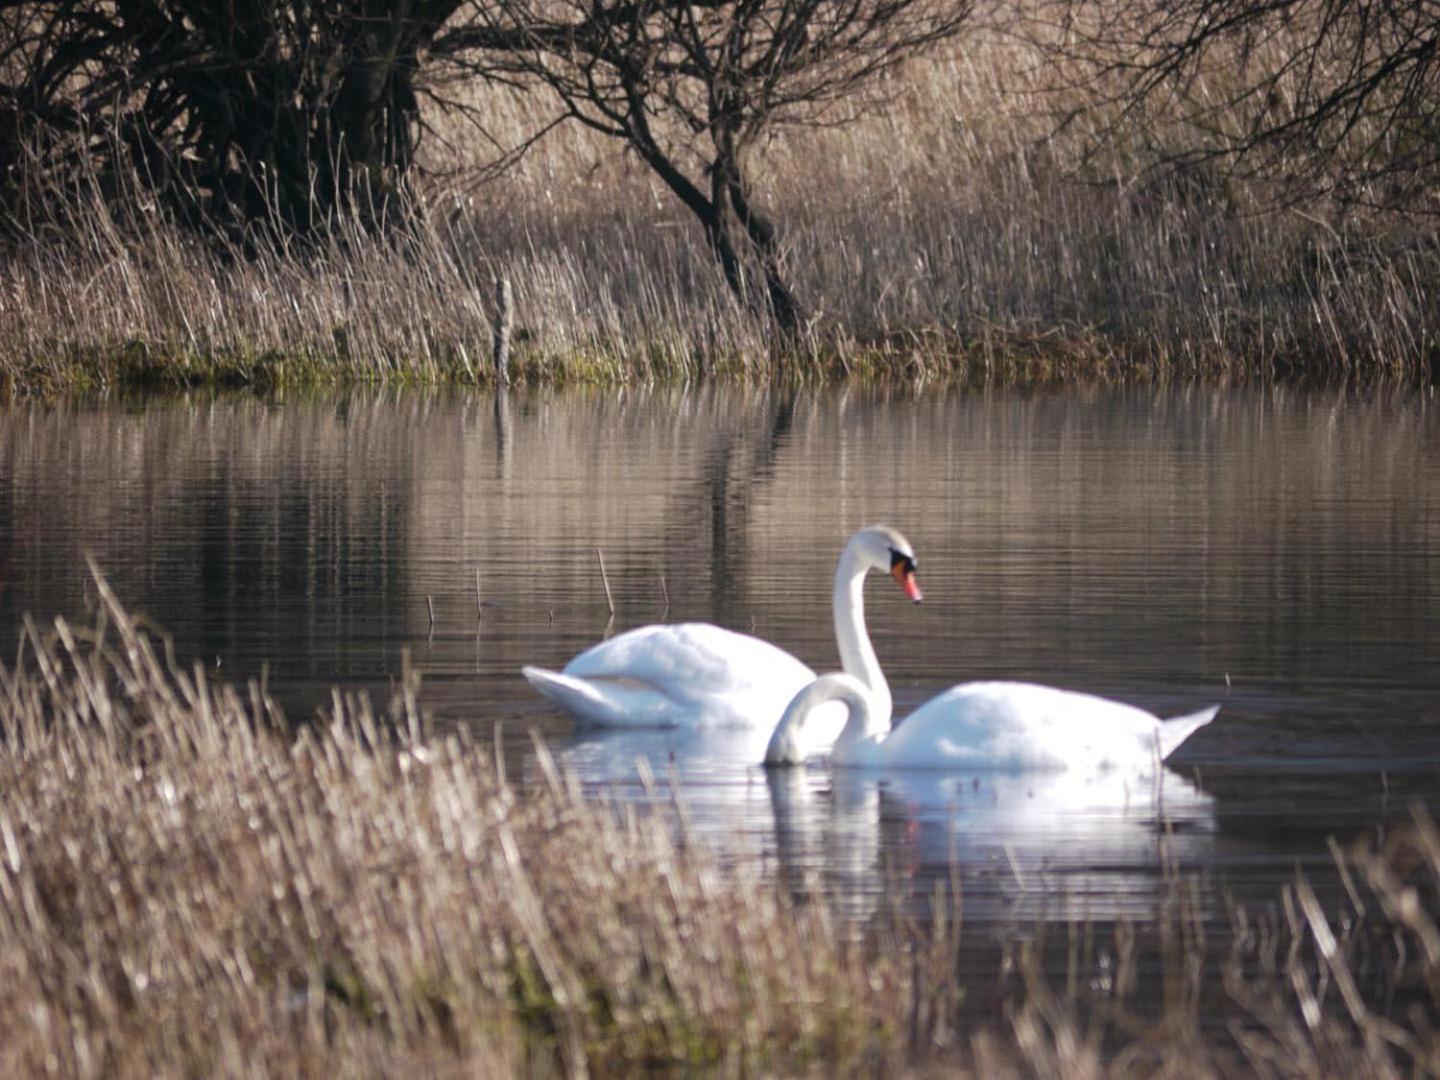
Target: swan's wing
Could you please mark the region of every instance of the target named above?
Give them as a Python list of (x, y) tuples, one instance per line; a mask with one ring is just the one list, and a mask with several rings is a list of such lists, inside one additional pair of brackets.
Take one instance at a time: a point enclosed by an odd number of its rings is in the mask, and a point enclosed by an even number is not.
[(696, 700), (717, 695), (743, 695), (758, 689), (784, 698), (780, 707), (813, 678), (815, 673), (791, 655), (759, 639), (706, 623), (646, 626), (621, 634), (578, 655), (566, 666), (564, 674), (579, 678), (621, 678), (652, 687), (678, 700)]
[(905, 718), (885, 741), (885, 763), (907, 767), (944, 767), (971, 766), (1001, 769), (1094, 769), (1114, 767), (1145, 767), (1153, 763), (1159, 720), (1151, 714), (1136, 707), (1076, 692), (1027, 683), (990, 682), (963, 684), (947, 690)]
[[(572, 660), (562, 674), (542, 677), (526, 672), (533, 685), (581, 719), (605, 725), (773, 727), (791, 698), (814, 678), (813, 671), (787, 653), (759, 639), (706, 624), (652, 625), (629, 631), (589, 649)], [(839, 730), (828, 731), (830, 743)]]
[(527, 665), (521, 669), (524, 676), (539, 692), (583, 723), (609, 727), (674, 727), (684, 723), (684, 716), (692, 710), (648, 686), (610, 678), (583, 679)]

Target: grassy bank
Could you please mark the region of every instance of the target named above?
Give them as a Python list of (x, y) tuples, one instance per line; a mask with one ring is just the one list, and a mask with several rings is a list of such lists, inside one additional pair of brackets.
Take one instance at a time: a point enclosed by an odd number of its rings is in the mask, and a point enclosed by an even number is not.
[[(1355, 851), (1347, 863), (1342, 910), (1326, 910), (1300, 879), (1272, 913), (1235, 913), (1232, 948), (1216, 963), (1181, 883), (1159, 927), (1122, 927), (1113, 942), (1094, 942), (1082, 927), (1056, 928), (1071, 948), (1065, 985), (1047, 986), (1037, 943), (1015, 943), (1007, 969), (972, 986), (961, 978), (959, 919), (922, 926), (882, 916), (857, 929), (836, 922), (821, 901), (798, 902), (746, 862), (723, 866), (675, 826), (662, 785), (653, 814), (587, 803), (542, 752), (543, 783), (520, 793), (489, 753), (463, 737), (430, 735), (408, 690), (379, 718), (362, 702), (337, 700), (325, 721), (290, 733), (260, 688), (234, 689), (170, 667), (164, 643), (122, 609), (101, 582), (93, 627), (28, 625), (14, 666), (0, 668), (0, 1014), (7, 1018), (0, 1063), (5, 1075), (393, 1074), (402, 1068), (511, 1074), (722, 1068), (731, 1072), (957, 1072), (1070, 1076), (1137, 1074), (1381, 1075), (1439, 1070), (1440, 932), (1434, 920), (1440, 837), (1426, 819), (1379, 852)], [(1135, 975), (1162, 966), (1163, 996)]]
[[(177, 229), (143, 199), (106, 201), (83, 188), (58, 199), (0, 261), (0, 385), (12, 393), (92, 387), (489, 380), (493, 279), (504, 272), (516, 295), (515, 376), (533, 381), (619, 381), (792, 373), (816, 379), (863, 373), (908, 378), (1045, 378), (1087, 374), (1434, 378), (1440, 315), (1428, 299), (1440, 283), (1440, 247), (1430, 226), (1323, 205), (1273, 207), (1263, 186), (1203, 172), (1161, 179), (1139, 130), (1127, 147), (1122, 131), (1098, 170), (1084, 123), (1056, 130), (1053, 118), (1084, 102), (1053, 61), (1019, 39), (991, 33), (957, 43), (953, 56), (914, 63), (887, 88), (887, 106), (844, 127), (786, 133), (754, 166), (764, 199), (783, 225), (789, 274), (815, 316), (802, 340), (778, 347), (763, 318), (730, 296), (694, 222), (618, 147), (577, 128), (561, 128), (495, 182), (470, 184), (484, 158), (471, 131), (443, 128), (431, 144), (423, 221), (410, 236), (382, 240), (345, 228), (318, 248), (242, 252), (203, 243)], [(482, 102), (499, 145), (518, 144), (549, 115), (541, 94), (489, 95)]]

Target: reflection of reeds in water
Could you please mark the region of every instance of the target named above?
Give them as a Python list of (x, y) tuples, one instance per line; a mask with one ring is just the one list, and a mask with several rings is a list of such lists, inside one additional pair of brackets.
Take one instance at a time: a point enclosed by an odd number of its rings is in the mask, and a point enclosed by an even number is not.
[[(867, 614), (904, 709), (953, 681), (995, 676), (1058, 682), (1165, 709), (1219, 693), (1228, 671), (1238, 683), (1282, 673), (1371, 676), (1396, 669), (1397, 642), (1416, 658), (1432, 656), (1440, 561), (1426, 557), (1434, 499), (1422, 480), (1435, 465), (1433, 416), (1411, 398), (1288, 389), (1092, 390), (1063, 395), (782, 391), (709, 387), (542, 392), (520, 387), (494, 398), (458, 393), (361, 394), (264, 402), (246, 398), (155, 403), (136, 411), (11, 407), (0, 420), (0, 536), (12, 545), (4, 610), (74, 610), (82, 583), (65, 569), (92, 552), (130, 599), (174, 631), (191, 656), (249, 644), (253, 660), (309, 660), (325, 679), (378, 665), (373, 652), (346, 658), (357, 633), (396, 643), (423, 640), (429, 631), (424, 595), (434, 596), (437, 636), (474, 633), (474, 573), (481, 570), (487, 603), (486, 662), (511, 675), (524, 663), (560, 664), (599, 637), (608, 616), (594, 548), (603, 548), (620, 630), (668, 615), (755, 630), (820, 669), (834, 665), (828, 588), (839, 546), (854, 527), (880, 520), (899, 526), (917, 547), (928, 602), (905, 606), (883, 581), (871, 585)], [(1093, 643), (1134, 624), (1123, 665)], [(1202, 690), (1176, 690), (1177, 662), (1208, 679)], [(565, 638), (544, 635), (551, 609)]]
[[(0, 1005), (8, 1021), (0, 1061), (4, 1074), (133, 1075), (428, 1070), (615, 1072), (659, 1068), (895, 1070), (943, 1063), (990, 1075), (1019, 1068), (1048, 1075), (1252, 1069), (1277, 1075), (1375, 1075), (1440, 1067), (1430, 1022), (1440, 991), (1440, 934), (1435, 919), (1440, 837), (1428, 819), (1344, 863), (1346, 894), (1329, 910), (1301, 878), (1273, 912), (1236, 916), (1231, 953), (1209, 968), (1200, 923), (1180, 899), (1154, 927), (1124, 926), (1109, 939), (1080, 924), (1050, 928), (1047, 940), (1069, 942), (1060, 969), (1045, 963), (1046, 937), (1016, 944), (1000, 985), (1006, 1020), (974, 1005), (994, 979), (965, 983), (952, 896), (930, 927), (876, 919), (856, 935), (841, 932), (823, 904), (793, 903), (744, 859), (723, 867), (694, 838), (676, 837), (665, 816), (592, 805), (543, 751), (539, 789), (521, 795), (468, 738), (430, 736), (407, 683), (387, 718), (339, 697), (325, 722), (288, 734), (258, 687), (242, 691), (169, 666), (160, 642), (138, 627), (100, 582), (102, 609), (95, 627), (30, 627), (16, 667), (0, 669)], [(1145, 971), (1158, 962), (1164, 993), (1154, 993)], [(1207, 993), (1218, 973), (1229, 996)]]
[[(515, 374), (587, 379), (694, 378), (715, 370), (837, 372), (870, 365), (919, 378), (958, 369), (978, 378), (1008, 370), (1113, 370), (1136, 358), (1162, 370), (1421, 372), (1433, 359), (1438, 319), (1432, 295), (1440, 263), (1431, 232), (1311, 205), (1294, 212), (1258, 213), (1258, 194), (1239, 181), (1198, 171), (1171, 185), (1145, 178), (1147, 134), (1122, 132), (1113, 168), (1077, 184), (1073, 170), (1090, 148), (1083, 123), (1057, 130), (1052, 119), (1082, 104), (1078, 92), (1055, 93), (1056, 63), (1011, 38), (969, 42), (957, 59), (913, 64), (889, 86), (885, 108), (849, 127), (783, 133), (757, 149), (754, 173), (781, 223), (794, 286), (815, 309), (814, 338), (792, 355), (772, 354), (765, 325), (729, 295), (698, 227), (634, 161), (580, 128), (555, 132), (508, 176), (461, 197), (431, 189), (428, 222), (401, 243), (354, 232), (302, 255), (213, 253), (148, 211), (123, 219), (82, 197), (0, 267), (0, 376), (25, 384), (146, 377), (171, 384), (191, 379), (490, 379), (490, 285), (502, 269), (516, 294)], [(482, 92), (473, 105), (502, 144), (516, 145), (548, 119), (545, 95)], [(467, 180), (476, 167), (468, 130), (428, 143), (442, 174)]]
[[(407, 499), (388, 494), (407, 484), (407, 422), (424, 422), (428, 407), (418, 399), (402, 403), (379, 396), (330, 400), (322, 407), (291, 408), (285, 403), (249, 399), (158, 402), (134, 410), (16, 407), (0, 425), (0, 470), (13, 511), (0, 526), (0, 535), (13, 543), (15, 571), (6, 607), (53, 613), (78, 608), (82, 579), (55, 569), (91, 554), (114, 575), (118, 587), (179, 636), (183, 647), (211, 662), (222, 648), (228, 662), (238, 640), (259, 644), (283, 667), (304, 661), (331, 676), (347, 669), (346, 642), (365, 626), (381, 637), (396, 623), (408, 565), (403, 559)], [(231, 618), (239, 608), (246, 611), (243, 628)], [(394, 408), (394, 423), (375, 422)]]

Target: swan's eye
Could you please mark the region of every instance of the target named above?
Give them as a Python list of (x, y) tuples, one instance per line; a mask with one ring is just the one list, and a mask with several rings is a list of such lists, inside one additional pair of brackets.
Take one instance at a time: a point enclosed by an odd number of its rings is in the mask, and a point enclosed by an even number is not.
[(891, 563), (890, 568), (892, 574), (901, 573), (914, 573), (916, 566), (914, 558), (891, 548)]

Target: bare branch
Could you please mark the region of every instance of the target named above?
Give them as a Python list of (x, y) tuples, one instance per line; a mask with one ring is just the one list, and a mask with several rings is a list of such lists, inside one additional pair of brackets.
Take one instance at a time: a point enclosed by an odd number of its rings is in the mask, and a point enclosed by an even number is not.
[(1433, 3), (1396, 4), (1378, 0), (1274, 0), (1257, 4), (1231, 0), (1063, 0), (1051, 6), (1051, 25), (1066, 28), (1049, 43), (1054, 54), (1083, 65), (1093, 114), (1108, 116), (1108, 133), (1143, 132), (1156, 151), (1156, 164), (1165, 168), (1212, 167), (1271, 181), (1284, 199), (1329, 195), (1340, 202), (1422, 213), (1440, 212), (1436, 197), (1440, 151), (1440, 10)]

